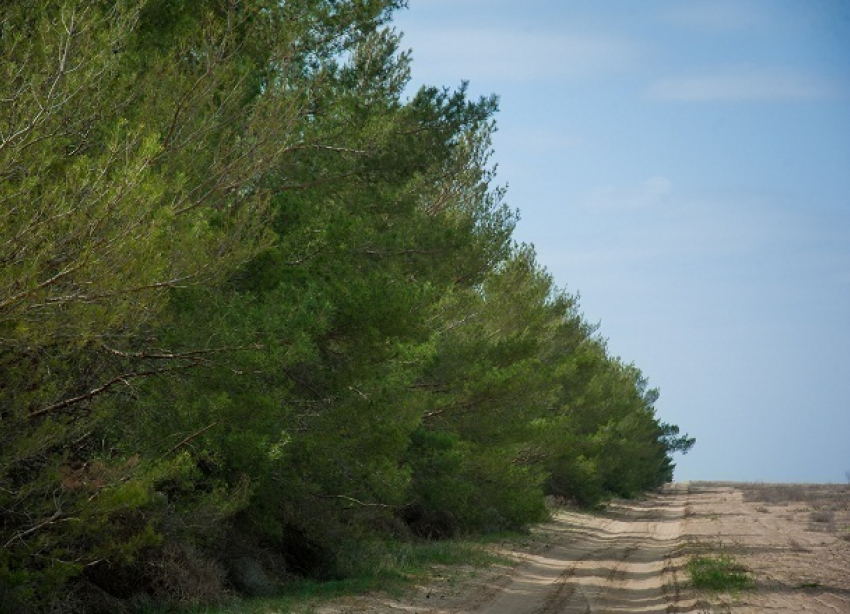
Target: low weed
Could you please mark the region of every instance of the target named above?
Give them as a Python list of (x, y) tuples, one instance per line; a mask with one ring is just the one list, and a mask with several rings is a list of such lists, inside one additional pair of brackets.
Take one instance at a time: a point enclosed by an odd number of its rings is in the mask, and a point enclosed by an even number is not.
[(720, 554), (707, 556), (701, 555), (695, 556), (690, 559), (688, 566), (693, 586), (698, 589), (705, 589), (721, 591), (735, 591), (754, 587), (754, 582), (747, 572), (746, 568), (739, 563), (730, 554)]
[(794, 539), (789, 540), (789, 547), (792, 551), (797, 552), (811, 552), (811, 550), (802, 545), (800, 542)]

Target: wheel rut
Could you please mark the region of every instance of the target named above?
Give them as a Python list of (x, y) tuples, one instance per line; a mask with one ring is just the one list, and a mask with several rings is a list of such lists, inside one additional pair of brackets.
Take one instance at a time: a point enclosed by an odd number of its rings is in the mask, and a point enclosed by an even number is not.
[(604, 514), (594, 515), (566, 512), (559, 513), (553, 521), (540, 529), (548, 546), (543, 552), (528, 556), (515, 572), (510, 583), (484, 601), (467, 605), (463, 611), (487, 614), (540, 614), (612, 612), (680, 612), (677, 602), (675, 553), (681, 544), (683, 520), (687, 494), (687, 486), (676, 486), (641, 501), (616, 503)]

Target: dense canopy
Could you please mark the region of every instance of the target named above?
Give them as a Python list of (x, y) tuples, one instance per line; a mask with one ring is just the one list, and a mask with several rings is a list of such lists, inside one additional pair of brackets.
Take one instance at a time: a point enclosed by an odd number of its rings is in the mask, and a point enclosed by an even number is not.
[(265, 552), (283, 573), (328, 578), (356, 573), (358, 549), (381, 540), (431, 538), (520, 527), (545, 518), (547, 493), (592, 505), (609, 495), (635, 495), (672, 479), (671, 454), (694, 443), (654, 416), (656, 394), (636, 367), (608, 354), (605, 342), (580, 313), (576, 297), (556, 287), (530, 247), (512, 241), (516, 213), (505, 205), (489, 159), (497, 99), (470, 100), (465, 89), (426, 88), (407, 96), (409, 61), (390, 19), (403, 2), (387, 0), (44, 1), (6, 4), (0, 24), (0, 609), (47, 611), (70, 586), (90, 585), (120, 600), (142, 593), (161, 601), (203, 602), (205, 594), (174, 590), (154, 562), (179, 561), (185, 573), (203, 573), (202, 561), (226, 565), (248, 552)]

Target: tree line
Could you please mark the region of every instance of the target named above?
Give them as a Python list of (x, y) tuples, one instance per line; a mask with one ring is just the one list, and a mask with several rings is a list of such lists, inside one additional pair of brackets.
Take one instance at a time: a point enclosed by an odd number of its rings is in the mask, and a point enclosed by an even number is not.
[(672, 479), (672, 453), (689, 450), (694, 441), (654, 415), (657, 395), (638, 368), (611, 355), (596, 328), (581, 314), (577, 297), (556, 286), (530, 246), (514, 242), (517, 214), (507, 206), (490, 160), (497, 98), (472, 99), (464, 88), (425, 87), (407, 96), (411, 60), (391, 22), (404, 0), (97, 0), (43, 0), (4, 4), (0, 18), (0, 544), (0, 607), (46, 611), (83, 585), (125, 600), (140, 592), (164, 601), (203, 601), (203, 594), (177, 591), (160, 572), (168, 560), (188, 574), (225, 561), (263, 556), (280, 573), (330, 579), (356, 573), (358, 553), (388, 540), (438, 538), (521, 527), (545, 518), (547, 494), (594, 506), (607, 496), (632, 496)]

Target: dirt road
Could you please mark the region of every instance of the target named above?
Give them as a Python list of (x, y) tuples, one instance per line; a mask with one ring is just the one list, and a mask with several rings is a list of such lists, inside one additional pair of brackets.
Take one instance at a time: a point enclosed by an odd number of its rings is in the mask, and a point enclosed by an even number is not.
[(458, 585), (430, 585), (404, 600), (394, 600), (374, 598), (361, 599), (321, 612), (415, 612), (421, 614), (442, 614), (472, 612), (487, 614), (622, 612), (660, 613), (682, 611), (677, 609), (679, 576), (683, 572), (673, 555), (682, 545), (682, 527), (686, 505), (687, 487), (675, 486), (642, 501), (617, 503), (600, 515), (561, 510), (547, 523), (535, 529), (524, 547), (501, 552), (517, 561), (514, 566), (481, 573)]
[[(435, 581), (400, 600), (370, 595), (318, 610), (324, 614), (347, 612), (441, 614), (456, 613), (507, 614), (698, 612), (702, 613), (811, 612), (835, 614), (850, 612), (850, 487), (697, 483), (673, 485), (640, 501), (619, 501), (599, 515), (560, 510), (550, 522), (535, 529), (525, 544), (501, 551), (516, 564), (472, 573), (460, 581), (450, 569), (442, 581)], [(753, 589), (729, 593), (693, 590), (686, 567), (690, 556), (721, 554), (735, 558), (754, 580)]]
[(478, 603), (459, 604), (460, 608), (434, 611), (466, 611), (487, 614), (619, 612), (673, 612), (678, 598), (675, 589), (677, 571), (671, 556), (681, 543), (682, 525), (686, 503), (683, 489), (672, 489), (642, 502), (616, 505), (602, 516), (563, 512), (557, 515), (553, 522), (541, 527), (537, 536), (544, 544), (542, 552), (527, 554), (506, 585), (491, 598)]

